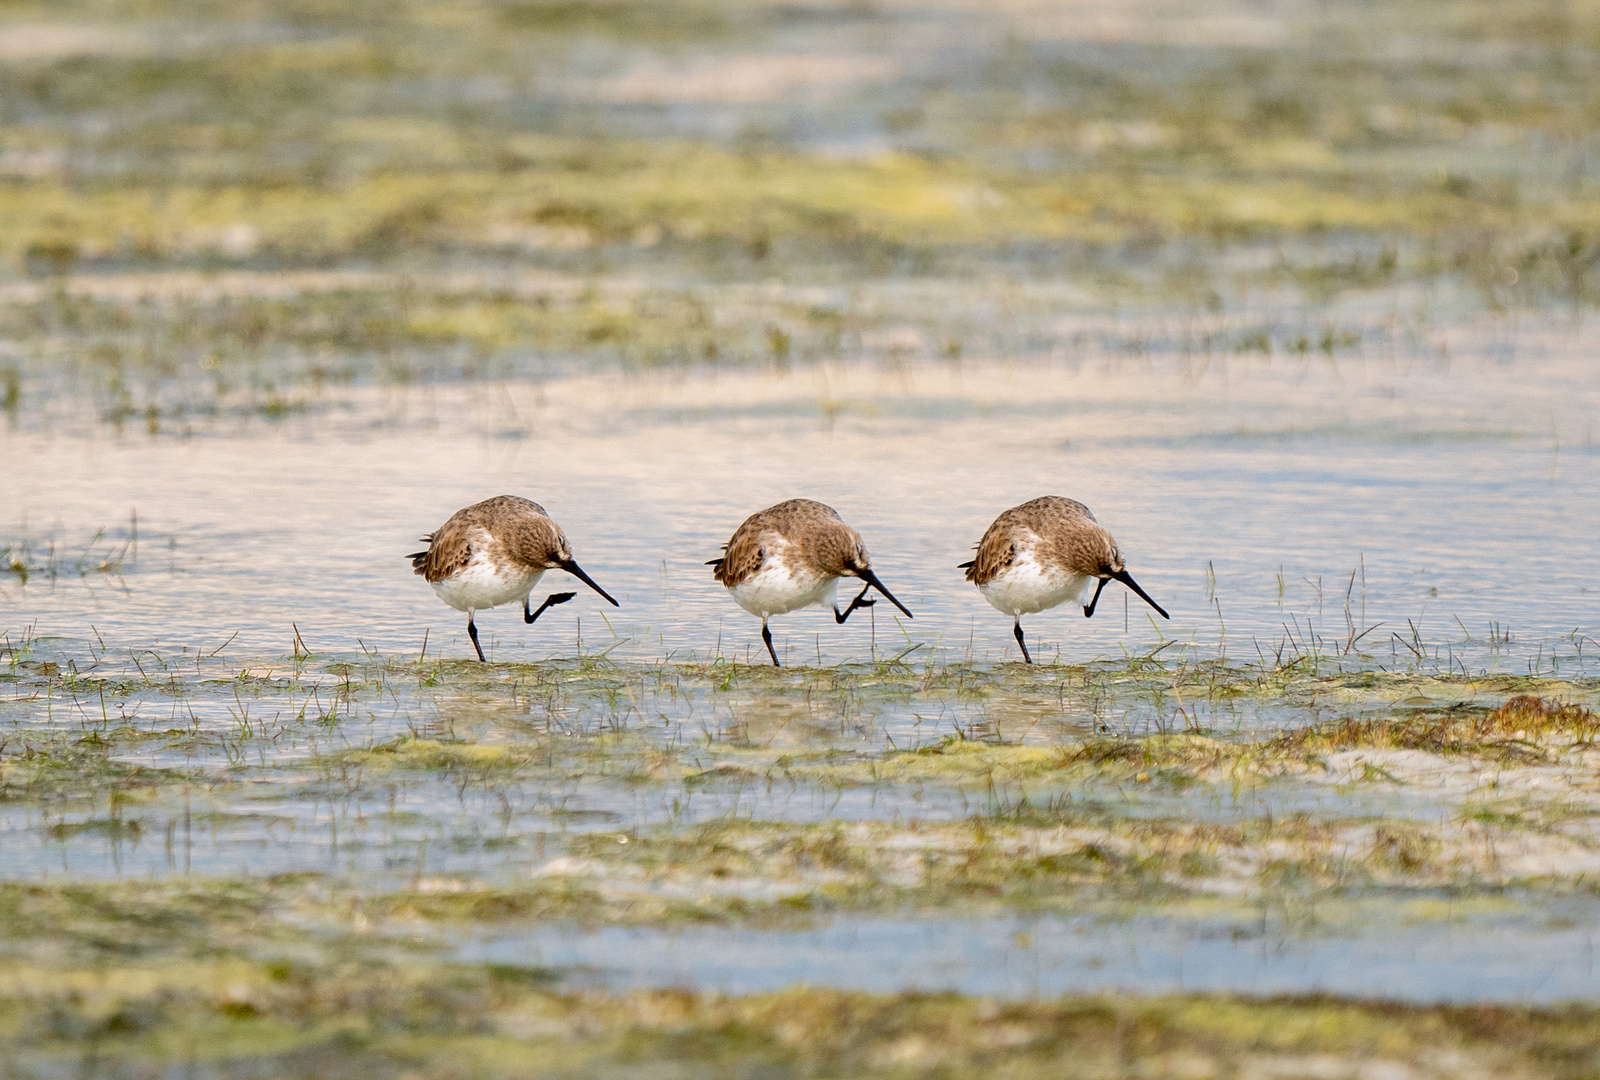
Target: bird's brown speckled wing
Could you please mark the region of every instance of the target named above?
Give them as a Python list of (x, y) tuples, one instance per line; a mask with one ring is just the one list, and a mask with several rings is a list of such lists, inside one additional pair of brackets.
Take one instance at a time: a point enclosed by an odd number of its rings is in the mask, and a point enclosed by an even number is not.
[(1016, 555), (1018, 538), (1026, 531), (1042, 537), (1058, 536), (1076, 532), (1086, 525), (1093, 526), (1096, 521), (1087, 506), (1075, 500), (1054, 496), (1044, 496), (1001, 512), (980, 540), (973, 562), (965, 564), (967, 580), (980, 587), (988, 583), (1010, 566)]
[(457, 511), (441, 528), (426, 538), (429, 548), (411, 556), (415, 573), (432, 582), (445, 580), (466, 566), (480, 546), (488, 545), (490, 557), (497, 561), (512, 561), (529, 567), (544, 568), (570, 557), (564, 535), (539, 504), (517, 496), (498, 496)]
[(477, 532), (477, 524), (467, 516), (468, 510), (463, 510), (456, 513), (441, 527), (428, 537), (429, 548), (413, 558), (414, 572), (432, 583), (447, 579), (465, 567), (472, 557), (471, 535)]
[(752, 515), (742, 523), (725, 546), (723, 557), (709, 562), (715, 580), (729, 587), (738, 585), (759, 571), (773, 535), (815, 554), (823, 567), (830, 567), (859, 544), (859, 538), (830, 506), (808, 499), (793, 499), (775, 505)]
[(979, 542), (974, 559), (965, 565), (967, 580), (980, 587), (988, 583), (1010, 565), (1015, 556), (1014, 530), (1008, 518), (1011, 511), (1006, 511), (992, 524)]
[(763, 534), (769, 531), (762, 520), (763, 514), (757, 514), (746, 520), (735, 532), (724, 548), (724, 553), (721, 558), (712, 562), (714, 579), (725, 586), (732, 587), (741, 583), (757, 573), (764, 558)]

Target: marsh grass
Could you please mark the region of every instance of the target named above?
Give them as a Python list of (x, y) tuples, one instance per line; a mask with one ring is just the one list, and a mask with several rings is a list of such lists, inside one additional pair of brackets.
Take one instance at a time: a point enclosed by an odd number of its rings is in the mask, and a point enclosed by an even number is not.
[[(1159, 656), (1097, 668), (890, 662), (814, 670), (704, 663), (640, 665), (584, 657), (537, 666), (295, 654), (259, 663), (226, 655), (37, 660), (27, 641), (1, 673), (0, 811), (20, 846), (31, 836), (49, 860), (100, 860), (110, 878), (0, 883), (0, 963), (7, 971), (1, 1039), (24, 1055), (18, 1068), (47, 1070), (91, 1049), (98, 1062), (157, 1062), (198, 1038), (215, 1068), (244, 1055), (285, 1075), (331, 1069), (523, 1070), (522, 1061), (678, 1061), (700, 1073), (771, 1052), (772, 1068), (807, 1075), (927, 1067), (952, 1075), (995, 1066), (1052, 1076), (1131, 1023), (1157, 1025), (1132, 1045), (1157, 1076), (1183, 1053), (1223, 1065), (1273, 1054), (1405, 1058), (1360, 1005), (1188, 998), (996, 1006), (958, 996), (884, 999), (812, 990), (772, 998), (571, 989), (581, 973), (457, 964), (448, 957), (462, 939), (627, 926), (650, 932), (707, 925), (790, 932), (849, 918), (1147, 917), (1298, 938), (1462, 916), (1474, 905), (1583, 904), (1593, 896), (1586, 855), (1600, 807), (1581, 784), (1542, 790), (1553, 770), (1577, 779), (1591, 770), (1589, 688), (1530, 677), (1477, 679), (1195, 666)], [(1350, 717), (1286, 732), (1102, 732), (1098, 724), (1006, 729), (976, 722), (897, 747), (875, 730), (897, 712), (1028, 706), (1048, 715), (1090, 695), (1103, 711), (1193, 682), (1183, 699), (1339, 700)], [(1515, 1044), (1589, 1054), (1561, 1012), (1489, 1010), (1483, 1052), (1512, 1070)], [(1417, 1054), (1476, 1046), (1447, 1009), (1388, 1011)], [(234, 873), (237, 851), (272, 851), (275, 836), (300, 852), (289, 872)], [(780, 1000), (797, 1016), (815, 1007), (855, 1033), (838, 1046), (780, 1020)], [(1427, 770), (1456, 766), (1493, 776), (1450, 792), (1431, 788)], [(842, 819), (832, 808), (855, 791), (882, 808)], [(1002, 1039), (982, 1016), (1013, 1017)], [(1110, 1020), (1068, 1023), (1083, 1008)], [(1335, 1037), (1330, 1008), (1353, 1027)]]
[[(1285, 872), (1319, 890), (1374, 886), (1500, 888), (1510, 881), (1573, 875), (1495, 861), (1493, 834), (1518, 835), (1548, 845), (1588, 834), (1587, 796), (1526, 797), (1514, 781), (1517, 768), (1587, 769), (1595, 718), (1587, 705), (1527, 693), (1575, 684), (1506, 676), (1472, 680), (1362, 672), (1323, 676), (1167, 662), (1063, 668), (889, 662), (834, 669), (773, 669), (724, 663), (636, 665), (591, 658), (539, 665), (292, 656), (272, 666), (201, 657), (40, 661), (19, 650), (10, 657), (7, 729), (0, 739), (0, 802), (54, 851), (106, 851), (175, 869), (196, 843), (227, 845), (295, 826), (294, 807), (338, 806), (361, 821), (393, 868), (371, 872), (374, 889), (408, 880), (404, 907), (422, 919), (500, 909), (644, 924), (685, 920), (785, 920), (823, 911), (946, 908), (975, 904), (1055, 908), (1094, 899), (1158, 904), (1223, 888), (1271, 892)], [(1282, 730), (1108, 730), (1120, 709), (1144, 710), (1154, 694), (1188, 701), (1336, 701), (1346, 717)], [(1461, 823), (1450, 837), (1402, 817), (1369, 817), (1389, 789), (1412, 787)], [(897, 824), (807, 820), (858, 792), (891, 813), (925, 802), (934, 817)], [(401, 852), (431, 848), (434, 877), (477, 865), (461, 891), (411, 898), (423, 862)], [(1273, 800), (1341, 783), (1346, 797), (1310, 818), (1272, 814)], [(1426, 769), (1455, 768), (1503, 770), (1455, 795), (1431, 794)], [(307, 851), (351, 845), (334, 830), (310, 829)], [(531, 888), (506, 879), (548, 865)], [(920, 714), (954, 718), (922, 735)], [(254, 807), (269, 793), (291, 816)], [(803, 820), (780, 820), (791, 802)], [(1205, 825), (1185, 819), (1204, 807)]]
[[(1251, 351), (1240, 343), (1260, 342), (1259, 352), (1303, 359), (1296, 328), (1269, 311), (1173, 316), (1160, 311), (1133, 326), (1100, 310), (1084, 311), (1071, 284), (1056, 282), (1037, 289), (1002, 275), (920, 279), (915, 283), (693, 281), (667, 274), (587, 274), (490, 267), (464, 272), (238, 273), (218, 278), (179, 273), (69, 279), (58, 287), (0, 291), (0, 332), (28, 348), (15, 370), (11, 417), (19, 426), (75, 416), (84, 404), (115, 431), (166, 437), (235, 429), (242, 421), (277, 424), (302, 418), (323, 422), (349, 408), (363, 387), (395, 392), (444, 384), (539, 380), (597, 369), (635, 374), (742, 369), (782, 374), (842, 363), (951, 365), (959, 355), (1038, 360), (1088, 350), (1119, 358), (1163, 357), (1178, 366)], [(1324, 356), (1341, 359), (1412, 348), (1429, 327), (1355, 312), (1333, 315)], [(801, 406), (832, 423), (880, 405), (825, 399)], [(716, 405), (674, 409), (679, 419), (706, 415)], [(1000, 303), (1017, 315), (999, 323), (985, 313)]]
[(122, 535), (120, 544), (113, 538), (108, 539), (106, 527), (98, 528), (81, 546), (61, 544), (54, 538), (36, 539), (26, 534), (12, 539), (0, 540), (0, 573), (11, 575), (17, 586), (28, 586), (30, 579), (42, 579), (54, 585), (62, 576), (86, 578), (92, 575), (110, 575), (120, 579), (127, 564), (136, 560), (138, 539), (137, 514), (133, 512), (126, 528), (115, 530)]
[(1405, 717), (1345, 721), (1286, 734), (1278, 740), (1286, 751), (1312, 754), (1359, 748), (1416, 749), (1438, 754), (1466, 754), (1513, 763), (1547, 762), (1553, 752), (1590, 746), (1600, 728), (1600, 717), (1584, 706), (1524, 694), (1513, 697), (1493, 710), (1468, 707), (1449, 707), (1439, 710), (1417, 711)]

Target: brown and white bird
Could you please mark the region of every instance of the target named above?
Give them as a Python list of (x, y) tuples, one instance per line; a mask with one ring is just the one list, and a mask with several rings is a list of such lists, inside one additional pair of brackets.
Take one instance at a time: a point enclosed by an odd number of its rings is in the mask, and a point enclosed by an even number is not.
[(616, 607), (618, 602), (590, 578), (574, 560), (567, 537), (539, 504), (517, 496), (497, 496), (459, 510), (438, 530), (422, 538), (429, 548), (409, 555), (415, 574), (422, 576), (448, 605), (469, 615), (468, 632), (480, 661), (485, 660), (475, 624), (474, 612), (521, 600), (525, 623), (532, 624), (546, 608), (572, 600), (575, 592), (548, 595), (538, 609), (530, 612), (528, 597), (547, 569), (562, 569), (579, 579)]
[(1126, 570), (1122, 554), (1111, 534), (1098, 524), (1086, 505), (1064, 497), (1044, 496), (1006, 510), (993, 522), (978, 544), (975, 560), (959, 565), (993, 607), (1014, 617), (1014, 633), (1025, 660), (1031, 664), (1019, 618), (1073, 600), (1081, 603), (1091, 581), (1097, 582), (1093, 596), (1083, 608), (1085, 617), (1092, 616), (1106, 582), (1115, 579), (1130, 588), (1164, 618), (1171, 618), (1137, 583)]
[[(871, 568), (868, 554), (859, 534), (844, 523), (834, 509), (814, 500), (793, 498), (750, 516), (736, 529), (721, 558), (709, 561), (715, 580), (726, 586), (739, 606), (762, 619), (762, 636), (775, 667), (779, 665), (767, 619), (813, 604), (832, 608), (837, 623), (843, 624), (854, 610), (876, 603), (865, 595), (873, 587), (911, 619), (913, 614), (886, 589)], [(838, 579), (848, 575), (866, 582), (861, 591), (841, 613), (837, 604)]]

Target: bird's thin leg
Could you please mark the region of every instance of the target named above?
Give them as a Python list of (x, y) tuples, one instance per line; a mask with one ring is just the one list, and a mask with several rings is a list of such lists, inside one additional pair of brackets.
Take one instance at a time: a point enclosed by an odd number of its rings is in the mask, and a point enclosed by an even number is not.
[(1085, 617), (1092, 617), (1095, 610), (1102, 591), (1108, 579), (1106, 578), (1099, 578), (1092, 599), (1083, 609)]
[(869, 583), (863, 589), (861, 593), (853, 599), (841, 614), (836, 605), (833, 609), (837, 623), (842, 624), (846, 621), (852, 612), (858, 608), (871, 607), (876, 603), (876, 599), (865, 599), (867, 592), (872, 587)]
[(1020, 616), (1015, 618), (1014, 629), (1015, 637), (1024, 657), (1026, 663), (1033, 664), (1033, 662), (1026, 646), (1023, 631), (1020, 625)]
[(486, 658), (479, 642), (479, 638), (477, 629), (475, 625), (474, 614), (469, 612), (468, 633), (477, 653), (478, 659), (482, 662), (486, 662)]
[(530, 612), (529, 605), (529, 598), (525, 597), (524, 604), (524, 618), (526, 624), (532, 624), (547, 608), (570, 601), (576, 596), (575, 591), (548, 595), (538, 609)]
[(779, 661), (775, 651), (772, 636), (766, 619), (764, 617), (762, 628), (762, 636), (775, 667), (782, 667)]

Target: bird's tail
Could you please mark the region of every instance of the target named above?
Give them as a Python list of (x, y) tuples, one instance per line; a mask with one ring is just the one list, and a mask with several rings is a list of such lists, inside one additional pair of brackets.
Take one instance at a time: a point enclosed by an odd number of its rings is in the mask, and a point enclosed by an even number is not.
[(713, 567), (713, 579), (717, 581), (722, 581), (723, 566), (726, 560), (726, 554), (728, 545), (723, 545), (724, 555), (715, 559), (706, 561), (705, 565)]
[[(425, 550), (410, 554), (404, 557), (411, 560), (414, 572), (419, 575), (424, 573), (426, 559), (429, 552)], [(420, 538), (422, 542), (431, 545), (433, 540), (432, 534)]]

